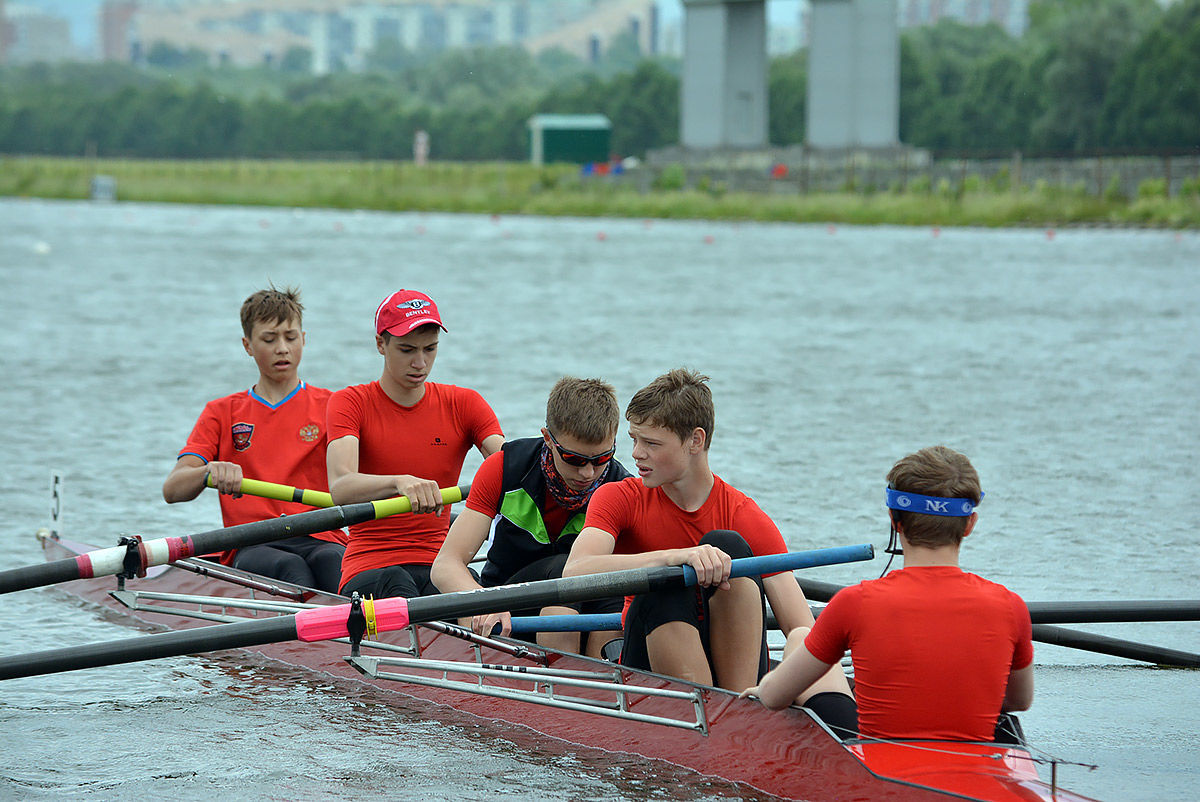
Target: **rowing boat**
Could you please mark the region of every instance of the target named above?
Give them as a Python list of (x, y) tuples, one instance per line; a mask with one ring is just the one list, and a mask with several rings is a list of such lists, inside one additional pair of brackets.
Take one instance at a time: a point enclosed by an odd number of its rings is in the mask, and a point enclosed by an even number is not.
[[(726, 691), (504, 638), (483, 638), (451, 624), (430, 622), (364, 641), (357, 648), (345, 641), (270, 643), (245, 649), (260, 656), (337, 677), (347, 683), (370, 683), (389, 692), (416, 698), (575, 745), (665, 762), (782, 798), (821, 801), (857, 799), (909, 801), (958, 799), (1003, 800), (1086, 800), (1038, 777), (1035, 758), (1025, 746), (975, 743), (839, 741), (821, 722), (799, 707), (775, 713)], [(311, 606), (344, 603), (344, 598), (258, 576), (195, 557), (148, 569), (145, 576), (128, 582), (106, 578), (75, 580), (58, 585), (69, 593), (119, 611), (140, 625), (176, 629), (296, 612)], [(73, 558), (95, 548), (41, 530), (38, 534), (47, 561)]]

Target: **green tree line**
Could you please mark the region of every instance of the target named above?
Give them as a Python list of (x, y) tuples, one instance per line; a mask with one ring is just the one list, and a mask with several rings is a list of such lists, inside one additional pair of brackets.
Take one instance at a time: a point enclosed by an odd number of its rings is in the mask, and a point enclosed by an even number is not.
[[(430, 132), (433, 158), (459, 160), (521, 160), (528, 155), (526, 120), (535, 113), (605, 113), (613, 122), (613, 149), (617, 155), (636, 155), (677, 142), (679, 125), (679, 65), (669, 60), (639, 60), (635, 42), (618, 39), (595, 67), (556, 51), (535, 57), (516, 47), (410, 54), (392, 43), (372, 53), (366, 72), (309, 76), (305, 51), (290, 51), (275, 65), (252, 69), (208, 66), (201, 54), (155, 45), (143, 65), (38, 65), (0, 70), (0, 153), (198, 158), (345, 156), (378, 159), (410, 158), (415, 131)], [(1200, 0), (1181, 0), (1164, 9), (1154, 0), (1042, 0), (1031, 4), (1029, 31), (1015, 39), (996, 26), (970, 27), (950, 21), (902, 32), (900, 54), (900, 132), (903, 143), (936, 151), (1066, 153), (1113, 149), (1131, 151), (1200, 148)], [(775, 145), (804, 142), (806, 55), (803, 51), (771, 60), (769, 76), (770, 138)]]

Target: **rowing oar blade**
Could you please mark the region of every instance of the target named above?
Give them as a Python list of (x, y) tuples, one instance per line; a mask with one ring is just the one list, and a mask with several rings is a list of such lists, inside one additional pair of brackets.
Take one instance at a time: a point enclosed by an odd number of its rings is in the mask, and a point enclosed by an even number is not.
[[(293, 615), (226, 624), (0, 658), (0, 680), (294, 640), (309, 642), (348, 636), (347, 623), (352, 606), (347, 604), (303, 610)], [(374, 601), (368, 614), (373, 618), (373, 630), (380, 632), (400, 629), (410, 624), (516, 609), (533, 608), (617, 596), (632, 595), (696, 584), (696, 574), (688, 565), (636, 569), (505, 586), (409, 599), (393, 598)], [(733, 560), (733, 576), (755, 575), (871, 559), (874, 551), (870, 544)]]

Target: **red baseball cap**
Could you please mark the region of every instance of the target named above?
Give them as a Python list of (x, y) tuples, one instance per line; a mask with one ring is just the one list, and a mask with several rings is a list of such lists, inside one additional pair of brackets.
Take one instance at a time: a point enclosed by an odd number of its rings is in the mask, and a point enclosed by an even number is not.
[(387, 297), (378, 307), (375, 316), (376, 331), (378, 335), (385, 331), (394, 336), (403, 336), (420, 326), (432, 323), (446, 331), (435, 303), (430, 297), (421, 292), (402, 289)]

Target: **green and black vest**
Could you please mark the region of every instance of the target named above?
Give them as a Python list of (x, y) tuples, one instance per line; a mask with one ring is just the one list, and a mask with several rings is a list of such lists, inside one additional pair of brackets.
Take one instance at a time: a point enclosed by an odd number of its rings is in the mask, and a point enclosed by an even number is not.
[[(503, 584), (517, 571), (542, 558), (568, 553), (585, 520), (585, 510), (581, 510), (571, 517), (560, 533), (553, 535), (547, 531), (542, 515), (547, 493), (546, 484), (540, 465), (543, 439), (538, 437), (508, 441), (503, 446), (502, 496), (499, 514), (495, 521), (493, 538), (481, 576), (481, 583), (485, 588)], [(622, 480), (631, 474), (614, 458), (608, 465), (604, 477), (604, 483)]]

